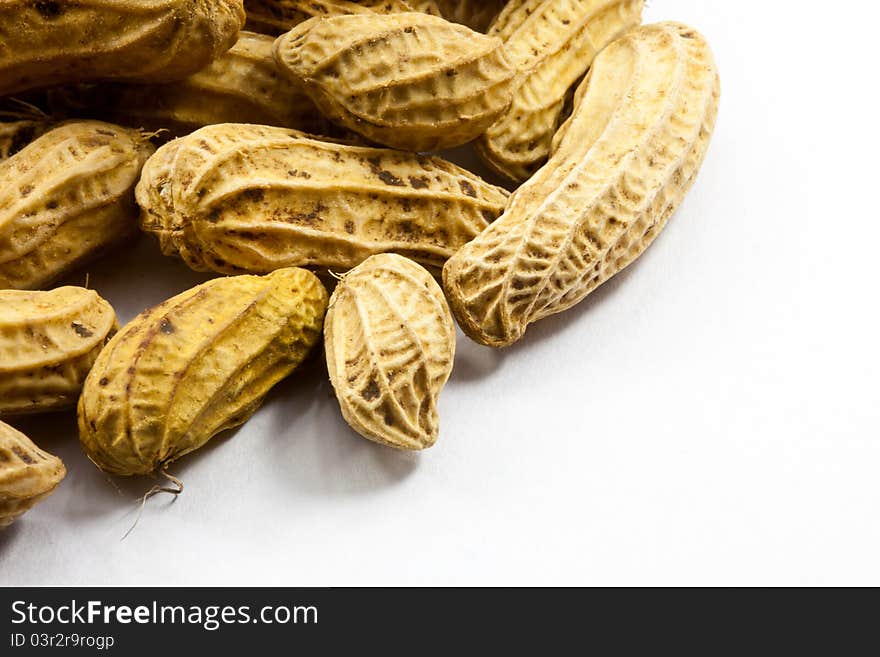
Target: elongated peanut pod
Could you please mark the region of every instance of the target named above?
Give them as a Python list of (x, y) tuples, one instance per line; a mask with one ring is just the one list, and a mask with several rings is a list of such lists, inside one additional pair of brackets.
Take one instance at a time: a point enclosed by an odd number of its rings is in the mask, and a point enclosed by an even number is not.
[(80, 443), (91, 460), (105, 472), (122, 475), (151, 474), (186, 454), (198, 449), (219, 432), (244, 423), (258, 408), (273, 385), (293, 372), (319, 340), (327, 304), (327, 292), (316, 276), (303, 269), (282, 269), (266, 277), (245, 276), (215, 279), (185, 292), (145, 312), (123, 327), (102, 352), (85, 382), (78, 408)]
[(508, 196), (507, 192), (440, 158), (384, 149), (349, 146), (315, 140), (295, 131), (272, 127), (227, 124), (210, 126), (163, 146), (146, 165), (137, 191), (143, 229), (158, 236), (164, 254), (180, 256), (192, 269), (234, 273), (263, 273), (286, 266), (315, 266), (346, 270), (377, 253), (396, 252), (437, 269), (461, 246), (470, 241), (501, 213)]
[(245, 19), (242, 0), (86, 0), (74, 2), (60, 1), (4, 0), (0, 5), (0, 97), (21, 91), (89, 80), (118, 79), (158, 82), (180, 80), (202, 69), (234, 44)]

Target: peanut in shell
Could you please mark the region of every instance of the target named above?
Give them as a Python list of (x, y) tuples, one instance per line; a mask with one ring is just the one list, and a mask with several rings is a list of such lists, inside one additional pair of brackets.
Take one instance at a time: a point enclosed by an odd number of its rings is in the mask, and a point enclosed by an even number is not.
[(62, 287), (49, 291), (0, 290), (0, 416), (56, 411), (75, 406), (84, 382), (98, 355), (118, 327), (113, 307), (94, 291), (78, 287)]
[(308, 93), (323, 113), (332, 121), (378, 143), (403, 150), (428, 151), (454, 147), (473, 140), (497, 120), (510, 105), (515, 84), (515, 70), (500, 39), (477, 33), (464, 26), (422, 13), (409, 12), (389, 15), (354, 15), (309, 19), (275, 41), (275, 58), (283, 70)]
[(139, 315), (119, 331), (99, 357), (85, 383), (78, 407), (80, 442), (87, 455), (103, 471), (119, 475), (144, 475), (159, 471), (182, 456), (197, 449), (223, 430), (243, 424), (259, 407), (270, 388), (295, 370), (320, 338), (328, 294), (318, 278), (306, 270), (288, 268), (263, 277), (245, 276), (215, 279), (187, 291)]
[(0, 529), (7, 527), (19, 517), (51, 494), (66, 475), (66, 468), (60, 459), (41, 449), (22, 433), (4, 422), (0, 422)]
[(455, 327), (441, 287), (426, 270), (408, 259), (392, 254), (381, 254), (370, 258), (342, 278), (332, 296), (325, 324), (325, 350), (329, 375), (344, 417), (350, 426), (365, 438), (396, 449), (419, 450), (430, 447), (436, 442), (439, 431), (438, 398), (451, 373), (455, 350)]
[(295, 131), (272, 127), (229, 124), (210, 126), (164, 146), (148, 161), (136, 191), (144, 230), (157, 236), (164, 254), (180, 256), (193, 270), (227, 273), (263, 273), (287, 266), (309, 266), (346, 270), (377, 253), (396, 252), (437, 270), (456, 250), (479, 234), (505, 207), (507, 192), (440, 158), (384, 149), (344, 145), (315, 140)]
[(241, 0), (101, 0), (57, 1), (5, 0), (0, 4), (0, 97), (21, 91), (90, 80), (122, 79), (149, 82), (166, 82), (182, 79), (202, 69), (234, 44), (246, 18)]
[(137, 234), (137, 214), (133, 192), (143, 164), (154, 149), (140, 132), (97, 121), (76, 121), (61, 125), (49, 131), (0, 164), (0, 288), (29, 289), (41, 288)]

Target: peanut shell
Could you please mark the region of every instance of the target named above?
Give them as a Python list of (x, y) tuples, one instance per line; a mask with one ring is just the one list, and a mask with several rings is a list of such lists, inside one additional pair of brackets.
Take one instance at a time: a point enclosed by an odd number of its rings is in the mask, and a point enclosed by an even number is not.
[(117, 475), (142, 475), (159, 471), (178, 458), (201, 447), (221, 431), (243, 424), (259, 407), (268, 391), (297, 367), (320, 338), (328, 294), (317, 277), (303, 269), (283, 269), (264, 277), (248, 276), (215, 279), (187, 291), (141, 314), (120, 330), (99, 357), (85, 383), (78, 410), (81, 445), (91, 460), (102, 470)]
[(0, 529), (9, 526), (12, 522), (51, 494), (66, 475), (65, 467), (60, 459), (40, 449), (26, 436), (8, 424), (0, 422)]
[(77, 287), (64, 287), (49, 291), (0, 290), (0, 416), (61, 410), (75, 405), (86, 377), (101, 350), (117, 328), (115, 312), (110, 304), (93, 291)]
[(370, 258), (347, 274), (337, 286), (332, 296), (325, 326), (325, 350), (329, 375), (344, 417), (350, 426), (367, 439), (398, 449), (421, 450), (434, 445), (439, 434), (438, 398), (452, 371), (455, 349), (455, 331), (452, 317), (440, 286), (426, 270), (408, 259), (392, 254), (381, 254)]
[(21, 91), (89, 80), (123, 79), (150, 82), (164, 82), (182, 79), (202, 69), (234, 44), (245, 19), (242, 0), (60, 0), (52, 1), (4, 0), (0, 5), (0, 97)]
[(392, 150), (351, 146), (318, 141), (295, 131), (262, 126), (228, 124), (208, 127), (165, 145), (148, 161), (136, 191), (143, 229), (158, 236), (164, 254), (180, 256), (192, 269), (232, 273), (263, 273), (285, 266), (317, 266), (344, 270), (355, 266), (373, 254), (395, 251), (439, 270), (450, 255), (482, 231), (504, 208), (507, 192), (442, 159)]
[(309, 19), (275, 41), (275, 59), (292, 79), (301, 84), (327, 118), (373, 141), (402, 150), (427, 151), (453, 147), (473, 140), (495, 122), (510, 105), (515, 84), (515, 70), (500, 39), (483, 35), (435, 16), (412, 12), (390, 15), (354, 15)]
[(0, 163), (0, 288), (31, 289), (43, 287), (137, 233), (137, 214), (133, 191), (143, 164), (154, 149), (139, 132), (96, 121), (78, 121), (61, 125), (41, 136), (12, 157)]

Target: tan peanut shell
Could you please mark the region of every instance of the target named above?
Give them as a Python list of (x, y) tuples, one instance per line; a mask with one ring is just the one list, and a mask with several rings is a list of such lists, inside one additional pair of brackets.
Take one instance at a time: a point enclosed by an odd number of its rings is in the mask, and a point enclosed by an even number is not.
[(397, 449), (418, 450), (432, 446), (437, 440), (439, 429), (438, 398), (451, 373), (455, 350), (454, 324), (441, 288), (426, 270), (408, 259), (392, 254), (381, 254), (370, 258), (344, 276), (332, 296), (325, 326), (325, 349), (329, 375), (344, 417), (348, 424), (365, 438)]
[(96, 121), (79, 121), (61, 125), (41, 136), (15, 155), (0, 163), (0, 288), (33, 289), (42, 287), (136, 233), (137, 215), (133, 191), (143, 164), (154, 149), (139, 132)]
[(105, 472), (121, 475), (147, 474), (158, 471), (185, 454), (197, 450), (220, 431), (241, 425), (258, 409), (269, 390), (300, 364), (314, 344), (319, 342), (328, 294), (316, 276), (303, 269), (283, 269), (265, 277), (245, 276), (215, 279), (185, 292), (138, 316), (118, 333), (99, 357), (85, 384), (79, 406), (80, 443), (91, 460)]
[(60, 459), (42, 450), (26, 436), (6, 423), (0, 422), (0, 529), (9, 526), (12, 522), (51, 494), (66, 475), (66, 469)]
[(182, 79), (202, 69), (234, 44), (245, 18), (242, 0), (92, 0), (62, 1), (4, 0), (0, 5), (0, 97), (20, 91), (88, 80), (115, 79), (162, 82)]
[(256, 123), (294, 128), (315, 134), (328, 132), (328, 124), (307, 95), (280, 73), (272, 55), (274, 38), (264, 35), (243, 31), (234, 47), (201, 71), (179, 82), (160, 84), (126, 83), (102, 83), (78, 86), (52, 94), (58, 109), (97, 116), (120, 124), (152, 130), (167, 129), (174, 135), (184, 135), (206, 125), (230, 122)]
[(244, 0), (247, 16), (247, 29), (266, 34), (276, 36), (288, 31), (297, 25), (313, 17), (323, 17), (363, 13), (396, 13), (414, 10), (405, 0), (362, 0), (358, 1), (346, 0)]
[[(507, 0), (428, 0), (428, 4), (432, 5), (446, 20), (464, 25), (478, 32), (485, 32), (507, 3)], [(419, 11), (425, 11), (417, 0), (415, 3), (411, 2)], [(428, 13), (435, 13), (428, 8)]]
[(584, 75), (598, 52), (610, 42), (640, 23), (644, 0), (585, 0), (558, 2), (551, 0), (511, 0), (493, 23), (488, 33), (503, 40), (509, 56), (519, 72), (520, 85), (513, 95), (513, 101), (508, 111), (484, 133), (476, 143), (478, 152), (489, 165), (500, 174), (516, 182), (524, 181), (546, 162), (551, 148), (551, 140), (562, 119), (566, 98), (572, 86)]
[(14, 121), (0, 122), (0, 161), (7, 159), (21, 150), (31, 142), (45, 132), (49, 127), (49, 123), (45, 121), (27, 119)]
[(148, 161), (136, 191), (143, 229), (158, 236), (164, 254), (181, 256), (192, 269), (232, 273), (261, 273), (287, 266), (315, 266), (348, 269), (377, 253), (394, 251), (439, 269), (448, 257), (483, 230), (504, 208), (507, 192), (440, 158), (384, 149), (349, 146), (315, 140), (295, 131), (263, 126), (225, 124), (207, 127), (164, 146)]
[(486, 345), (505, 346), (519, 340), (530, 323), (569, 308), (635, 260), (651, 244), (694, 182), (710, 141), (719, 104), (719, 78), (711, 51), (703, 37), (691, 28), (672, 22), (637, 28), (610, 45), (595, 59), (564, 135), (549, 163), (513, 195), (503, 216), (448, 261), (444, 269), (444, 287), (458, 322), (469, 336)]
[(476, 33), (467, 28), (427, 14), (411, 12), (391, 15), (352, 15), (308, 20), (275, 41), (275, 60), (296, 81), (300, 83), (325, 115), (332, 121), (381, 144), (405, 150), (426, 151), (452, 147), (471, 141), (487, 129), (511, 105), (515, 72), (500, 39)]
[(84, 381), (98, 355), (117, 328), (115, 312), (111, 306), (94, 291), (76, 287), (64, 287), (49, 291), (0, 290), (0, 416), (51, 411), (72, 407), (76, 404)]

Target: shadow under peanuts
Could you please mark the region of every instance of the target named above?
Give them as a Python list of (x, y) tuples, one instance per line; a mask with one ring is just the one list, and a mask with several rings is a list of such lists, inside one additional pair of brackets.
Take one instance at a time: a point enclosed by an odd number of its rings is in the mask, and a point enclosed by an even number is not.
[(20, 524), (23, 519), (27, 517), (27, 512), (23, 516), (17, 519), (10, 525), (5, 528), (0, 528), (0, 555), (2, 555), (8, 547), (12, 545), (20, 534)]
[(412, 474), (419, 465), (418, 455), (391, 449), (364, 439), (348, 426), (342, 415), (328, 376), (323, 350), (317, 349), (299, 370), (273, 390), (273, 406), (270, 422), (273, 452), (284, 464), (277, 471), (289, 485), (313, 494), (343, 496), (384, 489), (396, 485)]

